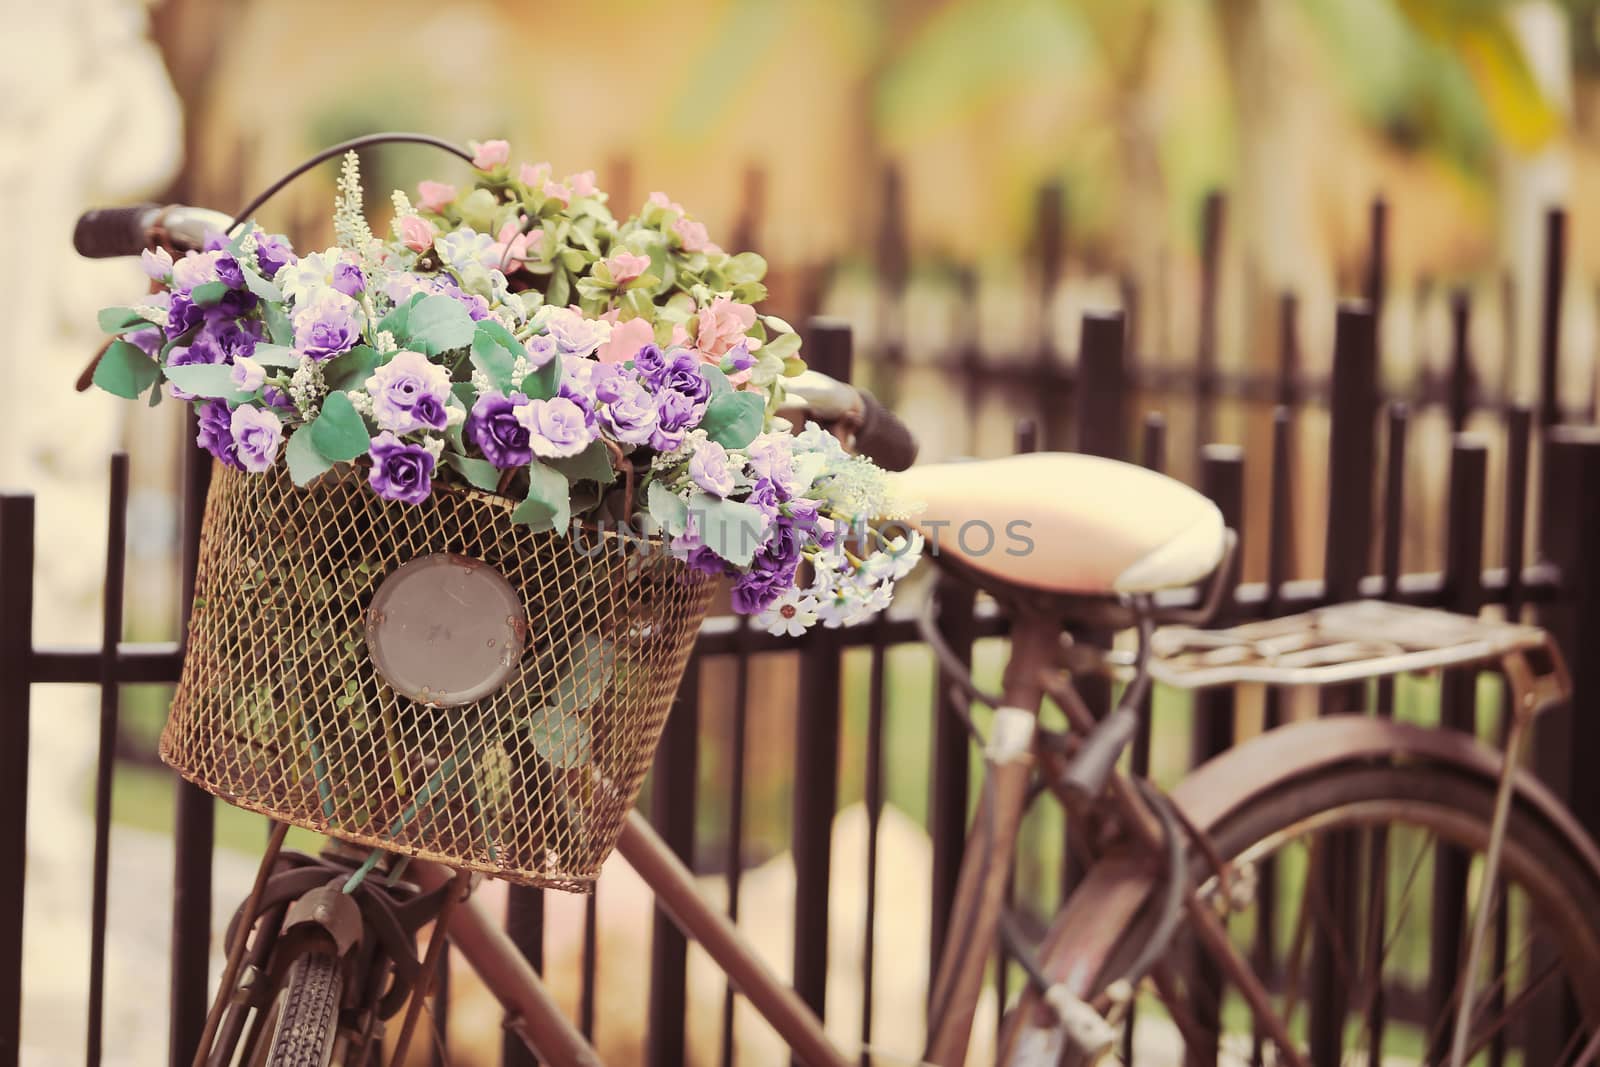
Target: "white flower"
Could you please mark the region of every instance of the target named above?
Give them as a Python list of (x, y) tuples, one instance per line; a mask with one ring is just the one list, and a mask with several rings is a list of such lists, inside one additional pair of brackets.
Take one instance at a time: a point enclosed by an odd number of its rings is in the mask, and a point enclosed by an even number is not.
[(172, 264), (172, 288), (179, 290), (185, 290), (217, 280), (217, 264), (223, 254), (220, 249), (206, 252), (190, 252)]
[(453, 403), (446, 407), (446, 426), (451, 427), (459, 425), (465, 421), (467, 414), (466, 409), (458, 404)]
[(341, 251), (335, 248), (301, 257), (297, 262), (280, 268), (274, 280), (285, 298), (298, 304), (310, 300), (320, 291), (331, 287), (334, 269), (341, 259)]
[(376, 350), (380, 355), (394, 352), (398, 350), (398, 342), (390, 331), (384, 330), (378, 332), (376, 339)]
[(261, 388), (265, 379), (265, 368), (252, 358), (245, 356), (236, 356), (230, 378), (235, 388), (242, 392), (252, 393)]
[(442, 437), (427, 436), (421, 443), (423, 448), (431, 454), (437, 464), (444, 446), (444, 441)]
[(132, 310), (142, 318), (164, 328), (167, 324), (169, 316), (169, 309), (155, 304), (138, 304), (133, 306)]
[(344, 248), (364, 255), (373, 241), (373, 236), (362, 212), (363, 195), (359, 171), (359, 158), (354, 150), (345, 153), (338, 182), (334, 218), (334, 233), (339, 244)]
[(783, 593), (773, 604), (756, 616), (755, 623), (774, 635), (799, 636), (818, 621), (818, 604), (814, 598), (792, 588)]
[(373, 404), (371, 395), (363, 390), (347, 390), (346, 395), (354, 409), (361, 415), (369, 417), (373, 414)]

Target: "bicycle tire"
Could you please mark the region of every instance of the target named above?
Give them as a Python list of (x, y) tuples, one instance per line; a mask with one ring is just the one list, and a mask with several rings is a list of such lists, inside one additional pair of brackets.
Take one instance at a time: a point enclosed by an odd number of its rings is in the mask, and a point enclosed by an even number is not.
[[(1393, 760), (1325, 766), (1289, 776), (1254, 801), (1199, 828), (1208, 834), (1217, 853), (1229, 861), (1248, 854), (1273, 837), (1287, 838), (1293, 828), (1314, 823), (1325, 829), (1372, 827), (1422, 827), (1440, 840), (1480, 855), (1488, 840), (1495, 785), (1493, 779), (1449, 764), (1416, 763), (1399, 756)], [(1562, 952), (1564, 971), (1586, 1020), (1600, 1026), (1600, 885), (1591, 856), (1520, 795), (1511, 810), (1502, 872), (1532, 899), (1540, 917), (1554, 927), (1550, 942)], [(1122, 916), (1104, 918), (1103, 923), (1122, 923), (1127, 932), (1106, 958), (1089, 988), (1096, 994), (1136, 955), (1154, 918), (1145, 908), (1131, 924)], [(1029, 992), (1018, 1007), (1011, 1049), (1019, 1048), (1019, 1032), (1035, 1029), (1027, 1020), (1039, 1020), (1036, 996)], [(1073, 946), (1063, 942), (1046, 954), (1045, 969), (1052, 974), (1072, 973)], [(1079, 917), (1080, 929), (1094, 927), (1094, 917)], [(1193, 868), (1203, 876), (1205, 861), (1196, 855)]]
[(285, 976), (277, 1020), (263, 1067), (329, 1067), (338, 1026), (342, 983), (338, 959), (329, 952), (312, 951), (296, 959)]

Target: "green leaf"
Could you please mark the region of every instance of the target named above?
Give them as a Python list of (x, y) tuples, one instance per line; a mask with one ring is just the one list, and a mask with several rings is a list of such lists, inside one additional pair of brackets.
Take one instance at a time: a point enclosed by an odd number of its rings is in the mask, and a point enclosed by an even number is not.
[(324, 372), (324, 379), (330, 391), (342, 391), (363, 388), (375, 368), (388, 361), (371, 347), (362, 345), (354, 347), (329, 361)]
[(199, 307), (209, 307), (218, 304), (226, 294), (229, 288), (223, 281), (213, 281), (196, 286), (191, 290), (190, 297), (193, 303)]
[(495, 491), (498, 487), (502, 472), (487, 461), (468, 457), (452, 452), (445, 452), (442, 457), (446, 463), (460, 474), (474, 487), (491, 492)]
[(702, 493), (695, 493), (687, 505), (688, 514), (699, 532), (702, 542), (722, 558), (738, 566), (748, 566), (762, 541), (765, 526), (762, 513), (752, 505), (718, 498)]
[(293, 342), (293, 330), (288, 318), (281, 305), (268, 300), (260, 305), (269, 336), (274, 345), (283, 346), (291, 346)]
[(97, 364), (92, 379), (94, 384), (108, 392), (127, 399), (135, 399), (161, 378), (161, 368), (135, 345), (124, 341), (116, 341), (110, 345)]
[(331, 468), (333, 463), (319, 452), (314, 442), (314, 429), (320, 418), (296, 429), (288, 438), (285, 449), (285, 455), (291, 477), (296, 485), (303, 486)]
[(681, 535), (687, 530), (688, 509), (687, 504), (676, 494), (660, 481), (652, 481), (647, 488), (647, 512), (666, 533), (673, 536)]
[(550, 460), (549, 463), (563, 474), (569, 482), (592, 481), (607, 486), (616, 480), (617, 472), (612, 468), (610, 452), (605, 444), (597, 438), (582, 452), (574, 456)]
[(240, 391), (232, 381), (232, 366), (224, 364), (191, 364), (164, 367), (164, 375), (180, 388), (197, 396), (212, 399), (221, 399), (233, 404), (241, 403), (251, 399), (255, 393)]
[(293, 369), (298, 368), (303, 359), (302, 355), (293, 349), (285, 346), (275, 344), (257, 343), (251, 356), (260, 366)]
[(731, 392), (714, 398), (708, 406), (701, 425), (710, 439), (728, 448), (744, 448), (761, 432), (765, 413), (765, 402), (759, 394), (751, 392)]
[[(484, 320), (479, 323), (472, 340), (471, 361), (473, 367), (484, 374), (495, 389), (505, 393), (511, 391), (514, 366), (518, 353), (507, 347), (492, 329), (484, 329), (490, 320)], [(506, 337), (520, 350), (520, 346), (507, 332)], [(504, 328), (500, 326), (500, 332), (505, 334)]]
[(707, 363), (700, 365), (699, 369), (703, 377), (707, 379), (711, 387), (711, 395), (715, 397), (732, 392), (732, 387), (725, 373), (718, 367), (712, 364)]
[(475, 333), (474, 323), (463, 305), (451, 297), (443, 294), (427, 295), (409, 310), (407, 324), (410, 347), (429, 356), (464, 347), (472, 343)]
[(558, 769), (567, 769), (590, 762), (592, 731), (587, 713), (601, 698), (615, 675), (616, 657), (613, 643), (596, 634), (586, 632), (577, 638), (557, 669), (556, 679), (547, 695), (545, 704), (532, 718), (528, 739), (539, 755)]
[(284, 299), (281, 290), (272, 282), (247, 267), (240, 267), (246, 288), (252, 293), (264, 301), (281, 303)]
[(570, 487), (565, 476), (555, 469), (535, 460), (530, 463), (528, 470), (530, 486), (527, 498), (513, 511), (513, 521), (529, 525), (536, 532), (555, 530), (565, 537), (570, 518)]
[(519, 390), (531, 399), (548, 399), (556, 395), (561, 381), (561, 357), (554, 354), (544, 366), (527, 374), (518, 386)]
[(390, 332), (402, 349), (409, 344), (409, 318), (411, 310), (423, 299), (426, 294), (416, 293), (404, 302), (395, 306), (378, 324), (378, 332)]
[(334, 462), (350, 461), (367, 452), (371, 439), (363, 418), (354, 408), (344, 392), (335, 391), (327, 394), (323, 401), (319, 415), (309, 424), (312, 443), (323, 457)]
[(113, 335), (150, 327), (154, 325), (133, 309), (125, 307), (109, 307), (100, 310), (98, 314), (98, 323), (102, 332)]
[(759, 255), (752, 252), (742, 252), (729, 258), (723, 268), (724, 273), (732, 283), (759, 282), (767, 272), (767, 262)]
[(571, 292), (570, 280), (566, 271), (561, 265), (557, 264), (552, 271), (550, 281), (543, 295), (544, 303), (562, 308), (568, 304)]

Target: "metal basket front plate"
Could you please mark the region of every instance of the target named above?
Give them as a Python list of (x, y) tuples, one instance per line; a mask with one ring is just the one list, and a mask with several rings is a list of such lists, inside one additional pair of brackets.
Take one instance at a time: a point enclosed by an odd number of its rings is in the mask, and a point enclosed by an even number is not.
[[(207, 502), (184, 671), (161, 742), (161, 756), (190, 781), (233, 804), (336, 837), (547, 887), (587, 890), (615, 842), (647, 770), (715, 583), (653, 545), (607, 535), (566, 538), (532, 532), (511, 520), (512, 501), (440, 485), (422, 506), (383, 501), (365, 483), (364, 471), (341, 466), (302, 490), (281, 469), (257, 476), (218, 465)], [(382, 581), (404, 562), (438, 552), (479, 560), (506, 576), (526, 608), (526, 638), (505, 686), (474, 703), (433, 708), (395, 693), (373, 666), (366, 643), (369, 605)]]

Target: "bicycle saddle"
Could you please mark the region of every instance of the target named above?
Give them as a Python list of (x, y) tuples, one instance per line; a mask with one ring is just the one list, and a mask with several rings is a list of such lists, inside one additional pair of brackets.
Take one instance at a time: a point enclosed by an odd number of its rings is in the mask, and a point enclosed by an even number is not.
[(1210, 575), (1225, 553), (1225, 526), (1220, 512), (1206, 497), (1172, 478), (1123, 462), (1071, 453), (1031, 453), (998, 459), (921, 465), (896, 475), (898, 489), (908, 503), (924, 505), (912, 521), (937, 555), (949, 554), (984, 575), (1010, 585), (1049, 592), (1101, 596), (1148, 592), (1191, 585)]

